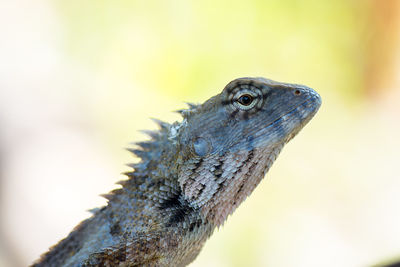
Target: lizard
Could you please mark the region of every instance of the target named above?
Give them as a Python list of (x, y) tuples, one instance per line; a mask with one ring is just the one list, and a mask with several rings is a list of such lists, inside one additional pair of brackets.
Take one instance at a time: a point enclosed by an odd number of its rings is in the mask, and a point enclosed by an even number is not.
[(263, 178), (286, 143), (293, 138), (316, 113), (321, 105), (321, 99), (318, 93), (306, 86), (279, 82), (263, 78), (252, 78), (247, 77), (236, 79), (228, 83), (221, 93), (200, 104), (189, 104), (189, 108), (178, 111), (183, 117), (181, 122), (168, 123), (156, 120), (159, 125), (159, 131), (144, 131), (150, 136), (150, 140), (136, 143), (137, 148), (127, 149), (141, 159), (139, 163), (130, 165), (131, 171), (126, 172), (127, 179), (119, 182), (121, 188), (115, 189), (105, 196), (108, 202), (105, 206), (95, 210), (92, 216), (79, 224), (68, 236), (53, 247), (31, 266), (53, 266), (186, 266), (195, 259), (214, 230), (222, 226), (228, 217), (251, 193)]

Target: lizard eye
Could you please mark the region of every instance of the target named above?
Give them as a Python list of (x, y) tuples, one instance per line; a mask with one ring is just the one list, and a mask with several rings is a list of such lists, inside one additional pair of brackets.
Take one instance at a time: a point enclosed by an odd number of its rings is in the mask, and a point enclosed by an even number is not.
[(259, 101), (260, 103), (258, 95), (254, 92), (250, 90), (245, 90), (241, 92), (238, 92), (233, 98), (233, 105), (238, 108), (242, 110), (249, 110), (253, 108)]
[(253, 96), (252, 96), (248, 94), (243, 94), (245, 95), (241, 95), (237, 100), (241, 105), (245, 106), (249, 106), (253, 101)]

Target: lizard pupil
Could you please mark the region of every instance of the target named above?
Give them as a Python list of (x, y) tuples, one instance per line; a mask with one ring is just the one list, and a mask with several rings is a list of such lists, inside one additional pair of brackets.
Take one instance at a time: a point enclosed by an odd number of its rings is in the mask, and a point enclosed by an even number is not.
[(245, 95), (240, 96), (238, 100), (239, 103), (245, 106), (246, 106), (250, 105), (253, 101), (253, 96), (252, 96), (248, 94), (243, 94)]

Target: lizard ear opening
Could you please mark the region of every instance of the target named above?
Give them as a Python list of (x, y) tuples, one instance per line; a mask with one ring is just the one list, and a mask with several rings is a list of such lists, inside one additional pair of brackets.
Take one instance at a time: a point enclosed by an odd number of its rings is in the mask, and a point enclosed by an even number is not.
[(211, 150), (211, 146), (209, 142), (205, 139), (201, 137), (197, 137), (193, 142), (193, 149), (196, 154), (201, 157), (203, 157), (207, 155), (210, 151)]

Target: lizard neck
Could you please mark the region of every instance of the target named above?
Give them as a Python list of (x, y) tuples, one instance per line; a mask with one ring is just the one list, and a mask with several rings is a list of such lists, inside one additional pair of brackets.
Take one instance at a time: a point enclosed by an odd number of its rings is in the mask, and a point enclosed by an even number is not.
[(251, 193), (259, 183), (272, 165), (285, 143), (278, 143), (273, 146), (257, 147), (249, 147), (245, 149), (233, 151), (227, 150), (222, 153), (209, 154), (202, 157), (191, 152), (186, 146), (190, 146), (190, 142), (182, 142), (183, 139), (179, 138), (179, 132), (185, 128), (185, 119), (182, 123), (178, 123), (162, 128), (160, 132), (153, 133), (153, 141), (138, 144), (143, 149), (131, 151), (143, 159), (140, 163), (133, 165), (135, 171), (131, 173), (132, 178), (123, 186), (130, 192), (140, 191), (142, 187), (147, 187), (143, 190), (154, 195), (147, 197), (159, 206), (161, 213), (170, 218), (166, 224), (171, 226), (179, 224), (184, 221), (191, 222), (200, 218), (202, 222), (206, 222), (215, 227), (221, 226), (227, 218)]

